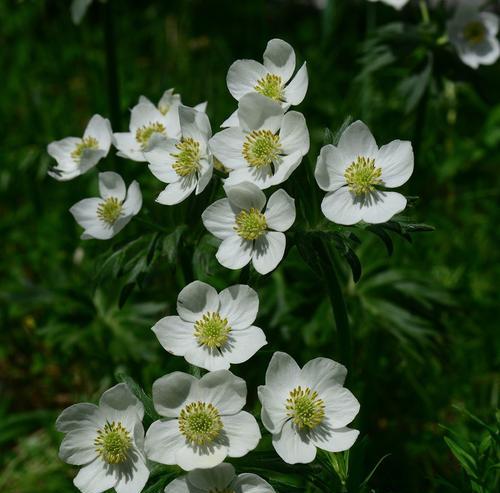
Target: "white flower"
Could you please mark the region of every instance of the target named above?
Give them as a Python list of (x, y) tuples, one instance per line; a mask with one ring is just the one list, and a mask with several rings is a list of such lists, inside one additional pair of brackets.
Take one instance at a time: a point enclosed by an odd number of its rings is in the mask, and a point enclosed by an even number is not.
[(172, 465), (176, 464), (186, 470), (211, 468), (223, 462), (226, 457), (242, 457), (257, 446), (261, 436), (257, 422), (251, 414), (241, 410), (245, 403), (247, 390), (245, 381), (226, 370), (212, 371), (198, 379), (186, 373), (176, 372), (166, 375), (153, 383), (153, 401), (156, 411), (167, 419), (155, 421), (146, 433), (145, 446), (147, 457), (152, 460), (163, 464)]
[[(305, 62), (292, 79), (296, 64), (295, 53), (291, 45), (281, 39), (272, 39), (268, 43), (263, 56), (264, 64), (251, 60), (238, 60), (230, 66), (227, 76), (227, 85), (230, 92), (235, 99), (239, 101), (243, 96), (249, 93), (259, 93), (277, 102), (286, 110), (292, 105), (299, 105), (304, 98), (308, 87), (308, 76)], [(230, 127), (239, 125), (235, 112), (220, 126)]]
[(216, 134), (210, 141), (210, 147), (213, 153), (222, 164), (231, 171), (226, 184), (237, 184), (245, 181), (255, 183), (259, 188), (264, 189), (284, 182), (299, 165), (303, 156), (309, 151), (309, 135), (304, 116), (300, 112), (292, 111), (285, 114), (283, 108), (274, 101), (257, 93), (251, 93), (242, 97), (239, 102), (237, 115), (239, 120), (239, 126), (226, 129)]
[(119, 174), (112, 172), (99, 173), (99, 190), (101, 197), (84, 199), (72, 206), (70, 212), (78, 223), (84, 230), (81, 239), (109, 239), (114, 236), (140, 211), (142, 204), (142, 196), (139, 185), (136, 181), (132, 182), (127, 190), (124, 182)]
[(476, 69), (481, 65), (490, 65), (496, 62), (500, 55), (500, 45), (497, 36), (499, 28), (499, 19), (497, 15), (489, 12), (481, 12), (477, 3), (467, 3), (463, 2), (458, 5), (454, 16), (447, 24), (448, 35), (451, 42), (455, 47), (461, 60), (470, 67)]
[(129, 132), (114, 133), (115, 145), (119, 151), (117, 154), (122, 157), (141, 162), (145, 162), (144, 152), (152, 149), (161, 142), (169, 138), (178, 139), (180, 136), (180, 127), (178, 111), (178, 106), (174, 106), (164, 114), (152, 103), (144, 98), (143, 100), (132, 109), (129, 128)]
[[(165, 115), (170, 111), (175, 109), (182, 105), (181, 96), (175, 93), (173, 88), (172, 88), (165, 91), (159, 101), (157, 107), (160, 112)], [(207, 102), (202, 102), (193, 107), (195, 110), (203, 112), (207, 112), (206, 111)], [(148, 103), (153, 104), (148, 98), (144, 96), (140, 96), (139, 103)]]
[(257, 315), (259, 302), (257, 293), (247, 285), (236, 285), (225, 289), (218, 294), (212, 286), (199, 281), (194, 281), (185, 287), (179, 294), (177, 302), (177, 311), (180, 316), (168, 316), (162, 319), (152, 328), (161, 344), (168, 352), (185, 358), (187, 362), (210, 371), (230, 368), (230, 364), (243, 363), (253, 356), (259, 349), (267, 343), (264, 333), (261, 329), (252, 325)]
[(413, 173), (414, 159), (411, 142), (397, 140), (378, 148), (374, 138), (366, 125), (360, 121), (355, 121), (344, 131), (337, 146), (327, 145), (322, 148), (317, 160), (315, 175), (319, 187), (328, 192), (322, 202), (321, 208), (325, 216), (333, 222), (344, 225), (351, 225), (362, 221), (373, 224), (386, 222), (394, 215), (404, 210), (407, 202), (405, 197), (398, 193), (383, 190), (379, 188), (393, 188), (403, 185)]
[(359, 431), (345, 427), (355, 418), (359, 410), (359, 403), (349, 390), (345, 389), (343, 385), (347, 372), (345, 367), (327, 358), (317, 358), (310, 361), (301, 369), (292, 357), (285, 353), (277, 352), (272, 357), (266, 373), (266, 385), (258, 387), (258, 395), (262, 405), (261, 419), (264, 425), (271, 434), (274, 448), (284, 461), (291, 464), (313, 462), (318, 448), (331, 452), (347, 451), (354, 443), (359, 435)]
[(211, 136), (211, 129), (209, 120), (206, 114), (189, 107), (179, 106), (178, 111), (180, 120), (181, 134), (180, 139), (168, 139), (159, 143), (151, 150), (144, 153), (145, 158), (149, 161), (149, 170), (160, 180), (168, 184), (164, 191), (157, 197), (156, 201), (165, 205), (171, 205), (179, 203), (189, 196), (194, 190), (197, 195), (203, 191), (211, 179), (213, 170), (213, 159), (208, 148), (208, 141)]
[(57, 180), (62, 181), (70, 180), (84, 173), (96, 165), (99, 161), (108, 154), (112, 141), (112, 132), (109, 120), (104, 118), (99, 115), (94, 115), (89, 122), (84, 133), (83, 138), (69, 137), (50, 143), (47, 148), (47, 153), (57, 161), (57, 166), (48, 172), (49, 175)]
[(73, 405), (64, 410), (55, 423), (57, 430), (66, 434), (61, 444), (59, 454), (60, 458), (69, 464), (83, 466), (74, 480), (74, 485), (84, 493), (101, 493), (113, 487), (117, 493), (139, 493), (147, 482), (149, 473), (143, 451), (144, 433), (142, 422), (144, 411), (142, 403), (133, 395), (125, 384), (118, 384), (102, 394), (98, 405), (83, 403)]
[(399, 10), (403, 8), (409, 1), (410, 0), (369, 0), (367, 1), (376, 2), (381, 2), (393, 7)]
[(286, 244), (286, 238), (283, 232), (289, 229), (295, 221), (296, 214), (294, 200), (283, 190), (278, 190), (271, 195), (264, 211), (266, 200), (265, 194), (252, 183), (242, 183), (231, 187), (225, 186), (227, 198), (218, 200), (207, 208), (202, 215), (203, 224), (213, 235), (222, 240), (218, 250), (216, 256), (221, 265), (230, 269), (240, 269), (251, 261), (256, 271), (262, 274), (266, 274), (272, 271), (279, 263), (283, 257)]
[(92, 4), (93, 0), (73, 0), (70, 9), (72, 20), (74, 24), (80, 24), (88, 9), (91, 4)]
[(231, 464), (223, 463), (211, 469), (199, 469), (192, 471), (185, 475), (176, 479), (167, 485), (165, 489), (165, 493), (276, 493), (270, 484), (260, 477), (254, 474), (246, 473), (236, 476), (235, 469)]

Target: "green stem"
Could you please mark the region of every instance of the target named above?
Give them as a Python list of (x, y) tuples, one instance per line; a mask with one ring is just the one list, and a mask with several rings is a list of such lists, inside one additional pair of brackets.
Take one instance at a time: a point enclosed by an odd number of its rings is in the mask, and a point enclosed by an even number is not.
[(425, 24), (429, 24), (430, 22), (430, 17), (428, 7), (426, 1), (427, 0), (419, 0), (419, 6), (422, 18), (422, 22)]
[(114, 23), (114, 18), (112, 8), (112, 0), (108, 0), (103, 6), (104, 10), (104, 24), (105, 46), (106, 62), (107, 80), (108, 100), (112, 129), (120, 129), (120, 102), (116, 50), (116, 45)]

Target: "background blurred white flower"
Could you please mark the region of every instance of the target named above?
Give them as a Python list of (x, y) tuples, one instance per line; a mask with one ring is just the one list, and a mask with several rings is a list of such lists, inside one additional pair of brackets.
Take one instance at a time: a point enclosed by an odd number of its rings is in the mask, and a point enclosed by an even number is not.
[(245, 381), (225, 369), (208, 373), (199, 379), (186, 373), (176, 372), (166, 375), (153, 383), (153, 401), (156, 411), (167, 419), (155, 421), (146, 433), (145, 448), (148, 458), (159, 463), (170, 465), (176, 464), (186, 470), (211, 468), (223, 462), (226, 457), (242, 457), (257, 446), (261, 436), (257, 422), (252, 415), (242, 410), (246, 400), (247, 390)]
[(393, 7), (397, 9), (401, 9), (410, 1), (408, 0), (369, 0), (367, 1), (374, 2), (381, 2)]
[(207, 230), (222, 241), (217, 252), (216, 257), (221, 264), (230, 269), (240, 269), (251, 261), (256, 271), (263, 275), (272, 271), (279, 263), (283, 257), (286, 245), (286, 238), (284, 231), (288, 230), (295, 221), (296, 214), (294, 199), (281, 189), (275, 192), (270, 196), (266, 209), (262, 212), (266, 204), (266, 196), (258, 187), (251, 183), (243, 183), (233, 186), (225, 186), (227, 198), (218, 200), (207, 208), (202, 215), (202, 220)]
[(70, 212), (78, 223), (84, 229), (81, 239), (109, 239), (121, 231), (140, 210), (142, 205), (142, 196), (138, 182), (134, 180), (127, 189), (121, 176), (113, 172), (99, 173), (99, 189), (101, 197), (83, 199), (70, 208)]
[(410, 142), (397, 140), (383, 146), (379, 149), (373, 136), (367, 126), (362, 121), (355, 121), (344, 131), (337, 146), (327, 145), (322, 148), (317, 160), (315, 178), (320, 188), (328, 192), (322, 202), (321, 207), (324, 214), (329, 220), (342, 225), (350, 225), (363, 221), (367, 223), (383, 223), (406, 208), (406, 197), (396, 192), (386, 191), (380, 188), (393, 188), (403, 185), (413, 173), (414, 161), (413, 150)]
[(348, 450), (354, 443), (359, 435), (359, 431), (345, 427), (358, 415), (360, 406), (353, 394), (343, 386), (347, 371), (343, 365), (326, 358), (317, 358), (310, 361), (301, 369), (292, 357), (285, 353), (275, 352), (271, 360), (266, 373), (265, 385), (258, 387), (258, 395), (262, 405), (261, 419), (264, 425), (272, 435), (273, 445), (276, 451), (284, 461), (291, 464), (313, 462), (318, 448), (332, 452)]
[(267, 343), (265, 335), (261, 329), (252, 325), (257, 316), (259, 301), (257, 293), (247, 285), (237, 285), (229, 287), (218, 293), (211, 285), (198, 281), (194, 281), (185, 287), (179, 294), (177, 302), (177, 311), (180, 316), (168, 316), (163, 318), (152, 328), (162, 346), (172, 354), (184, 357), (189, 363), (211, 371), (230, 368), (230, 364), (241, 363), (248, 360), (263, 346)]
[(148, 480), (149, 472), (143, 451), (144, 433), (142, 422), (144, 411), (142, 403), (133, 395), (125, 384), (118, 384), (102, 394), (98, 406), (88, 403), (76, 404), (65, 409), (55, 422), (57, 430), (66, 434), (60, 446), (59, 456), (65, 462), (82, 467), (74, 480), (74, 485), (84, 493), (101, 493), (113, 487), (117, 493), (140, 493)]
[(450, 41), (455, 47), (460, 58), (464, 63), (472, 68), (476, 69), (481, 65), (490, 65), (496, 62), (500, 55), (500, 45), (497, 37), (499, 26), (499, 19), (497, 15), (489, 12), (481, 12), (476, 2), (471, 3), (461, 2), (457, 8), (453, 17), (447, 24), (447, 30)]
[(57, 165), (48, 172), (49, 175), (59, 181), (65, 181), (70, 180), (84, 173), (93, 167), (104, 157), (108, 154), (112, 141), (112, 130), (109, 120), (102, 117), (96, 114), (90, 120), (84, 132), (83, 138), (69, 137), (50, 143), (47, 148), (47, 153), (57, 161)]
[(156, 202), (166, 205), (171, 205), (179, 203), (189, 196), (194, 190), (197, 195), (203, 191), (211, 179), (213, 170), (213, 159), (209, 151), (208, 142), (211, 136), (211, 128), (209, 120), (206, 114), (189, 107), (179, 106), (178, 108), (181, 131), (181, 137), (177, 139), (168, 139), (159, 143), (151, 150), (143, 153), (149, 164), (149, 170), (160, 180), (168, 184), (164, 191), (157, 197)]
[(223, 463), (211, 469), (199, 470), (190, 471), (187, 475), (180, 477), (169, 483), (165, 489), (165, 493), (212, 493), (216, 492), (227, 493), (274, 493), (275, 491), (270, 484), (260, 477), (254, 474), (246, 473), (236, 476), (235, 469), (231, 464)]

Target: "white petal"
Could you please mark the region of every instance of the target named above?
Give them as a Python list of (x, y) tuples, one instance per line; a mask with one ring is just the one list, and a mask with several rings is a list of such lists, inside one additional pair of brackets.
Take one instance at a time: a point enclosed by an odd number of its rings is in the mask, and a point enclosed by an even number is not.
[(279, 388), (275, 386), (258, 386), (258, 396), (262, 405), (261, 416), (262, 421), (267, 430), (272, 434), (279, 433), (285, 423), (289, 418), (287, 415), (286, 404), (286, 400), (289, 394), (290, 388), (286, 387)]
[(302, 155), (300, 151), (281, 157), (275, 165), (276, 170), (273, 176), (270, 181), (270, 185), (277, 185), (282, 183), (287, 180), (292, 173), (300, 164), (302, 160)]
[(217, 441), (207, 446), (198, 446), (194, 447), (189, 444), (185, 444), (183, 447), (176, 451), (176, 463), (185, 470), (189, 471), (200, 468), (205, 469), (214, 467), (223, 462), (227, 455), (227, 445), (221, 441)]
[(241, 129), (235, 127), (233, 128), (229, 128), (217, 133), (210, 139), (209, 144), (210, 149), (213, 154), (226, 168), (234, 169), (248, 166), (242, 154), (243, 144), (245, 140), (245, 136)]
[(255, 241), (255, 244), (252, 257), (252, 262), (256, 271), (263, 275), (264, 275), (274, 270), (283, 258), (286, 246), (286, 238), (284, 234), (280, 232), (269, 231)]
[(85, 428), (80, 428), (74, 431), (67, 433), (60, 446), (59, 453), (60, 459), (69, 464), (76, 465), (83, 465), (92, 462), (97, 456), (94, 441), (97, 435), (97, 428), (92, 426)]
[(280, 140), (283, 152), (283, 154), (290, 154), (298, 152), (303, 156), (309, 151), (309, 134), (304, 116), (300, 113), (295, 111), (291, 111), (286, 113), (283, 119), (280, 131)]
[(327, 358), (319, 357), (307, 362), (302, 369), (300, 375), (300, 380), (301, 384), (307, 387), (314, 387), (314, 389), (321, 393), (329, 389), (334, 386), (342, 386), (345, 380), (347, 373), (347, 369), (339, 363)]
[(489, 32), (490, 36), (494, 37), (497, 36), (499, 29), (499, 17), (491, 12), (480, 12), (479, 16), (487, 28)]
[(84, 234), (88, 235), (93, 238), (100, 239), (110, 239), (113, 235), (113, 229), (100, 220), (97, 215), (97, 210), (102, 201), (100, 198), (88, 198), (80, 201), (71, 207), (69, 211), (74, 217), (78, 224), (84, 228), (85, 230)]
[(281, 76), (283, 83), (286, 83), (291, 77), (295, 69), (295, 52), (290, 44), (280, 39), (271, 39), (268, 43), (263, 56), (264, 61), (264, 65), (268, 70), (274, 74)]
[(298, 431), (292, 423), (292, 421), (288, 421), (284, 425), (281, 432), (272, 436), (272, 442), (276, 451), (284, 461), (290, 464), (303, 463), (310, 463), (315, 459), (316, 453), (316, 447), (311, 441), (306, 433)]
[(219, 297), (217, 291), (210, 285), (200, 281), (194, 281), (182, 289), (178, 296), (177, 303), (177, 311), (183, 320), (193, 323), (202, 318), (203, 314), (210, 312), (217, 312), (219, 309)]
[(295, 221), (296, 215), (295, 200), (287, 194), (284, 190), (280, 189), (273, 193), (269, 199), (265, 212), (266, 221), (268, 226), (275, 231), (283, 232), (289, 229)]
[(147, 482), (149, 477), (149, 470), (142, 458), (137, 457), (133, 462), (127, 463), (119, 467), (120, 471), (118, 475), (118, 481), (115, 487), (116, 493), (140, 493), (143, 489)]
[(266, 196), (255, 184), (247, 182), (232, 186), (223, 186), (230, 203), (241, 209), (247, 210), (253, 208), (257, 209), (261, 212), (266, 202)]
[(247, 389), (245, 381), (227, 370), (219, 370), (207, 373), (197, 382), (195, 399), (205, 402), (210, 402), (216, 407), (222, 415), (227, 415), (234, 414), (240, 411), (246, 402)]
[(325, 405), (325, 413), (328, 418), (328, 423), (333, 429), (341, 428), (352, 422), (358, 413), (360, 408), (360, 404), (354, 395), (347, 389), (340, 386), (336, 386), (319, 393)]
[(184, 356), (187, 362), (193, 365), (207, 370), (210, 372), (221, 370), (226, 370), (230, 368), (230, 362), (227, 357), (227, 352), (222, 350), (224, 348), (210, 348), (196, 343), (186, 352)]
[(89, 464), (81, 468), (74, 480), (74, 485), (83, 493), (101, 493), (111, 488), (116, 484), (117, 480), (111, 468), (104, 463), (101, 459), (98, 458)]
[(231, 464), (223, 463), (211, 469), (200, 469), (190, 472), (187, 477), (190, 485), (205, 491), (216, 488), (219, 491), (226, 490), (235, 476), (235, 469)]
[(186, 199), (196, 188), (197, 184), (196, 176), (190, 176), (188, 177), (184, 177), (174, 182), (167, 185), (164, 190), (160, 193), (156, 199), (156, 202), (165, 205), (174, 205), (179, 203)]
[(91, 136), (95, 138), (98, 142), (100, 149), (104, 150), (106, 155), (109, 150), (111, 144), (112, 138), (112, 131), (110, 121), (97, 114), (91, 118), (88, 124), (84, 134), (84, 138)]
[(127, 216), (136, 215), (140, 210), (142, 206), (142, 195), (139, 184), (135, 179), (129, 186), (127, 191), (127, 195), (126, 199), (123, 204), (123, 214)]
[(52, 142), (47, 146), (47, 151), (49, 155), (55, 159), (58, 163), (62, 165), (70, 163), (74, 163), (73, 159), (70, 156), (77, 146), (83, 142), (81, 138), (72, 137), (68, 137), (61, 140)]
[(220, 199), (208, 207), (202, 214), (202, 221), (206, 229), (212, 233), (216, 237), (220, 239), (224, 239), (235, 235), (234, 229), (235, 225), (236, 214), (228, 199)]
[(220, 264), (227, 268), (235, 270), (243, 267), (249, 263), (252, 257), (253, 249), (253, 242), (244, 239), (235, 234), (233, 234), (222, 241), (216, 254), (216, 257)]
[(179, 176), (171, 166), (175, 162), (175, 158), (171, 155), (177, 152), (177, 150), (175, 146), (178, 141), (173, 139), (166, 139), (152, 149), (144, 153), (145, 159), (150, 163), (148, 167), (155, 177), (161, 181), (167, 183), (178, 181)]
[(236, 60), (231, 66), (228, 71), (227, 78), (227, 82), (228, 90), (235, 99), (238, 100), (247, 93), (255, 91), (258, 80), (266, 75), (267, 71), (263, 65), (253, 60)]
[(78, 165), (79, 170), (79, 174), (83, 174), (96, 165), (107, 153), (107, 152), (103, 150), (91, 149), (84, 149), (80, 158), (79, 167)]
[(204, 153), (206, 149), (206, 144), (211, 136), (211, 127), (207, 114), (185, 106), (179, 106), (179, 114), (182, 137), (185, 138), (191, 138), (196, 141), (201, 145), (201, 151)]
[(490, 38), (481, 44), (483, 45), (476, 47), (476, 52), (479, 58), (480, 63), (484, 65), (492, 65), (497, 61), (500, 56), (500, 44), (496, 38)]
[(341, 187), (346, 184), (344, 173), (350, 163), (344, 157), (338, 148), (330, 144), (329, 144), (322, 147), (316, 163), (315, 173), (315, 177), (319, 187), (323, 190), (331, 192), (337, 190)]
[(144, 409), (143, 405), (131, 391), (125, 383), (119, 383), (102, 394), (99, 402), (99, 406), (109, 421), (118, 421), (129, 424), (132, 430), (137, 421), (142, 421), (144, 414)]
[(382, 173), (381, 178), (385, 187), (392, 188), (397, 187), (405, 183), (412, 174), (414, 166), (414, 157), (411, 142), (396, 140), (381, 147), (378, 152), (375, 162), (375, 166), (382, 168)]
[(233, 484), (234, 489), (236, 493), (276, 493), (272, 486), (263, 479), (255, 474), (249, 473), (244, 473), (239, 475)]
[(187, 351), (197, 346), (194, 336), (194, 328), (193, 323), (183, 321), (179, 316), (167, 316), (158, 321), (152, 328), (163, 348), (172, 354), (179, 356), (184, 356)]
[(347, 129), (343, 132), (338, 144), (338, 148), (349, 164), (357, 159), (357, 157), (362, 156), (368, 158), (376, 158), (376, 156), (378, 149), (375, 139), (367, 126), (362, 122), (358, 120), (347, 127)]
[(232, 345), (231, 349), (226, 356), (230, 363), (235, 364), (243, 363), (249, 359), (262, 347), (267, 344), (267, 341), (264, 333), (259, 327), (252, 326), (245, 329), (233, 331), (231, 335)]
[(396, 214), (400, 213), (405, 209), (407, 202), (406, 198), (402, 195), (395, 192), (378, 191), (371, 194), (368, 200), (363, 201), (362, 216), (362, 220), (367, 223), (374, 224), (383, 223), (391, 219)]
[(239, 125), (238, 113), (236, 109), (221, 125), (221, 128), (236, 127), (240, 126)]
[(321, 204), (322, 211), (326, 218), (335, 223), (345, 225), (350, 225), (358, 223), (362, 218), (361, 203), (357, 201), (356, 196), (345, 186), (333, 192), (327, 193)]
[(101, 410), (96, 405), (88, 403), (78, 403), (67, 408), (60, 414), (55, 423), (56, 429), (60, 432), (66, 433), (79, 430), (98, 429), (105, 423), (105, 418), (102, 414)]
[(130, 131), (135, 134), (136, 130), (144, 126), (148, 126), (154, 123), (164, 123), (164, 117), (160, 111), (151, 103), (140, 103), (133, 107), (131, 112), (130, 127)]
[(225, 186), (231, 186), (238, 185), (245, 182), (252, 183), (262, 190), (268, 188), (274, 184), (273, 179), (274, 177), (270, 166), (264, 166), (260, 168), (249, 166), (236, 169), (230, 172), (228, 178), (224, 180)]
[(179, 430), (178, 420), (173, 420), (164, 421), (154, 421), (147, 431), (145, 441), (145, 451), (148, 459), (164, 464), (169, 465), (177, 464), (176, 453), (185, 446), (186, 440)]
[(238, 330), (247, 328), (253, 324), (257, 316), (259, 305), (259, 300), (257, 292), (247, 285), (235, 285), (227, 288), (219, 293), (220, 303), (220, 308), (219, 312), (221, 316), (228, 319), (229, 324), (233, 330)]
[(246, 94), (239, 100), (238, 107), (238, 116), (241, 129), (249, 132), (253, 130), (265, 129), (276, 133), (279, 129), (283, 119), (284, 111), (280, 103), (258, 93), (255, 92)]
[(70, 7), (71, 12), (71, 16), (73, 23), (77, 25), (80, 24), (82, 20), (85, 15), (88, 8), (91, 4), (93, 0), (73, 0)]
[(347, 428), (334, 429), (326, 426), (320, 425), (311, 432), (309, 434), (312, 443), (319, 448), (332, 452), (341, 452), (350, 449), (355, 442), (359, 434), (358, 430)]
[(290, 390), (297, 386), (300, 378), (300, 368), (294, 359), (289, 355), (283, 352), (274, 352), (267, 369), (265, 381), (267, 387), (269, 386), (273, 389), (288, 389)]
[(187, 476), (183, 476), (178, 478), (177, 478), (168, 484), (165, 489), (163, 493), (206, 493), (206, 489), (201, 489), (190, 486), (188, 487)]
[(206, 113), (207, 107), (208, 102), (206, 101), (204, 102), (202, 102), (194, 106), (194, 109), (200, 112), (205, 113)]
[(285, 100), (292, 105), (296, 105), (300, 104), (303, 100), (306, 94), (308, 87), (308, 75), (306, 63), (304, 63), (297, 73), (286, 87), (285, 90)]
[(261, 435), (256, 419), (246, 411), (242, 411), (232, 416), (224, 416), (221, 418), (224, 426), (224, 432), (227, 436), (229, 440), (228, 452), (228, 456), (233, 457), (241, 457), (245, 455), (256, 447), (260, 441)]
[(99, 174), (99, 191), (102, 198), (106, 199), (111, 197), (115, 197), (121, 201), (125, 200), (126, 190), (126, 186), (124, 181), (120, 175), (114, 172), (103, 172)]
[(123, 132), (119, 133), (114, 133), (113, 136), (115, 143), (115, 145), (118, 150), (118, 156), (133, 160), (138, 162), (142, 162), (146, 161), (144, 154), (135, 138), (135, 134), (127, 132), (128, 133)]
[(203, 191), (209, 183), (212, 177), (213, 173), (213, 159), (211, 155), (207, 158), (202, 158), (200, 161), (200, 168), (198, 174), (198, 182), (196, 188), (196, 193), (197, 195), (203, 192)]
[(182, 409), (195, 391), (195, 385), (198, 381), (194, 376), (181, 372), (174, 372), (163, 376), (154, 382), (152, 388), (152, 394), (155, 410), (162, 416), (172, 418), (177, 417)]

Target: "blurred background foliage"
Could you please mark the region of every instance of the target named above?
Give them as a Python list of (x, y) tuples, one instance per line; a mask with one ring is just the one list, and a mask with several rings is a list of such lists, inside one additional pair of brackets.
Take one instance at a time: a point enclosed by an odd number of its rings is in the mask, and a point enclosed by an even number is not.
[[(462, 65), (451, 48), (440, 40), (448, 13), (443, 9), (431, 10), (429, 23), (423, 23), (417, 6), (398, 12), (382, 5), (350, 0), (332, 0), (321, 10), (316, 2), (284, 0), (236, 2), (231, 0), (119, 1), (92, 4), (81, 25), (72, 25), (68, 1), (6, 0), (0, 3), (2, 94), (0, 98), (2, 164), (0, 170), (1, 285), (0, 290), (0, 489), (5, 492), (26, 493), (42, 487), (45, 493), (76, 491), (71, 483), (74, 471), (56, 458), (59, 440), (52, 423), (62, 408), (78, 401), (94, 399), (124, 372), (148, 390), (153, 380), (174, 369), (188, 370), (183, 359), (166, 355), (149, 328), (163, 315), (173, 313), (178, 290), (195, 277), (222, 288), (249, 276), (221, 269), (214, 259), (214, 244), (200, 226), (199, 215), (216, 192), (213, 188), (189, 203), (167, 208), (153, 202), (162, 186), (143, 165), (110, 156), (98, 168), (118, 171), (126, 180), (139, 179), (146, 203), (140, 215), (115, 240), (82, 242), (68, 207), (96, 191), (97, 170), (64, 184), (48, 178), (47, 142), (71, 135), (79, 136), (93, 113), (111, 116), (107, 59), (114, 44), (105, 35), (114, 29), (118, 81), (111, 100), (118, 95), (119, 113), (113, 115), (114, 130), (127, 130), (129, 110), (143, 93), (155, 102), (166, 88), (175, 87), (189, 106), (206, 100), (214, 131), (236, 106), (225, 86), (226, 69), (237, 58), (260, 59), (268, 39), (279, 36), (293, 44), (299, 59), (308, 61), (310, 83), (308, 95), (299, 109), (306, 115), (312, 139), (310, 158), (301, 167), (312, 169), (327, 128), (335, 133), (348, 115), (368, 122), (380, 145), (396, 138), (412, 140), (416, 154), (416, 169), (405, 191), (420, 198), (407, 213), (413, 220), (434, 225), (436, 232), (413, 235), (412, 245), (395, 235), (392, 257), (383, 242), (369, 231), (350, 227), (360, 241), (352, 245), (363, 268), (358, 283), (342, 260), (342, 284), (352, 326), (353, 350), (348, 385), (361, 402), (361, 412), (355, 423), (362, 437), (352, 450), (348, 490), (385, 492), (494, 491), (498, 484), (498, 438), (499, 347), (498, 324), (500, 145), (500, 64), (473, 71)], [(337, 357), (338, 351), (334, 320), (325, 287), (293, 246), (279, 269), (267, 278), (249, 277), (261, 300), (258, 324), (265, 330), (270, 344), (248, 362), (232, 369), (249, 383), (249, 408), (258, 413), (257, 389), (273, 350), (290, 352), (301, 364), (316, 356)], [(312, 200), (317, 210), (321, 194), (307, 186), (305, 169), (297, 171), (285, 187), (300, 201)], [(278, 491), (306, 491), (303, 486), (275, 478)], [(368, 483), (362, 483), (376, 464), (386, 455)]]

